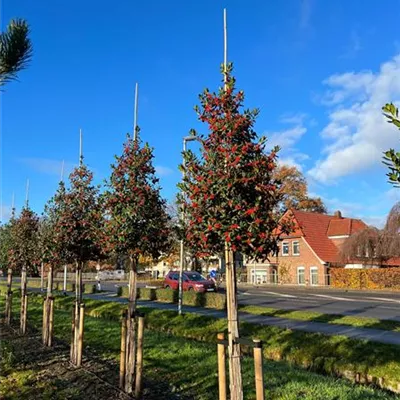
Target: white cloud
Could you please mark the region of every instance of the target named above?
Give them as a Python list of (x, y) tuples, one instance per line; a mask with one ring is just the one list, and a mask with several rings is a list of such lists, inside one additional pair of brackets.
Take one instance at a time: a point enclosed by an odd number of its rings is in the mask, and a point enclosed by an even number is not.
[(357, 73), (350, 72), (329, 77), (324, 83), (330, 88), (323, 98), (323, 103), (330, 106), (329, 122), (321, 132), (321, 137), (328, 142), (322, 152), (325, 156), (317, 161), (315, 165), (309, 172), (310, 176), (319, 181), (325, 183), (332, 182), (341, 177), (354, 173), (364, 171), (371, 167), (381, 165), (383, 151), (391, 147), (398, 147), (400, 134), (394, 126), (387, 123), (382, 115), (381, 108), (384, 104), (391, 101), (396, 102), (400, 97), (400, 54), (391, 60), (381, 65), (379, 72), (375, 73), (370, 71)]
[(281, 116), (279, 120), (281, 123), (293, 125), (292, 127), (280, 131), (270, 132), (266, 132), (265, 135), (268, 138), (267, 147), (271, 148), (278, 145), (281, 149), (278, 161), (279, 165), (295, 166), (300, 170), (302, 170), (302, 166), (301, 162), (309, 158), (309, 156), (298, 151), (295, 147), (296, 143), (300, 140), (307, 131), (307, 129), (304, 125), (304, 121), (308, 116), (305, 114), (299, 113), (297, 114), (285, 114)]
[[(61, 176), (61, 171), (63, 162), (59, 160), (48, 159), (42, 158), (20, 158), (19, 161), (35, 171), (38, 172), (50, 175), (56, 175)], [(76, 165), (72, 163), (68, 162), (64, 162), (64, 177), (68, 175)]]
[(172, 174), (173, 174), (174, 171), (171, 168), (163, 166), (155, 166), (156, 173), (160, 176), (165, 177), (163, 176), (168, 176)]

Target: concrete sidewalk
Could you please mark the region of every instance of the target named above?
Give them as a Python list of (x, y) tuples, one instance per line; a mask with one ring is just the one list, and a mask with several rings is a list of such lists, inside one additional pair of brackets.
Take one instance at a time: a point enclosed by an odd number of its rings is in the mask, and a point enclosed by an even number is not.
[[(363, 328), (359, 328), (343, 325), (330, 324), (318, 322), (301, 321), (292, 319), (257, 315), (241, 312), (239, 312), (240, 321), (254, 324), (274, 326), (287, 329), (330, 335), (339, 335), (354, 339), (365, 340), (389, 344), (400, 345), (400, 333), (393, 332), (376, 329)], [(193, 313), (216, 318), (226, 318), (226, 311), (187, 306), (183, 306), (183, 313)], [(128, 302), (126, 298), (117, 297), (115, 293), (101, 293), (97, 294), (89, 294), (83, 296), (86, 298), (124, 303)], [(177, 310), (177, 304), (162, 303), (151, 301), (143, 301), (139, 300), (138, 305), (146, 307), (167, 310)]]

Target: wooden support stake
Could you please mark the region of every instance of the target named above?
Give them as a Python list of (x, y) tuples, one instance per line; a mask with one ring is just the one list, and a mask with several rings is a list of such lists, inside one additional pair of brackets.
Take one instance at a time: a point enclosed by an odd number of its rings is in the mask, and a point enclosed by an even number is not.
[(83, 341), (84, 329), (84, 318), (85, 304), (81, 302), (79, 312), (79, 329), (78, 340), (77, 355), (77, 359), (76, 366), (79, 367), (81, 366), (82, 362)]
[(23, 334), (23, 336), (26, 332), (27, 319), (27, 315), (28, 297), (26, 293), (21, 300), (21, 305), (23, 305), (21, 312), (21, 327), (20, 325), (21, 330), (21, 334)]
[(130, 316), (128, 311), (127, 332), (127, 337), (126, 366), (125, 389), (127, 393), (133, 393), (133, 387), (135, 379), (135, 369), (136, 361), (135, 363), (136, 355), (136, 322), (134, 317)]
[(263, 363), (262, 344), (261, 340), (253, 339), (254, 345), (253, 351), (254, 353), (255, 379), (256, 393), (256, 400), (264, 400), (265, 397), (264, 388)]
[(13, 294), (11, 290), (9, 290), (6, 295), (6, 323), (7, 325), (11, 325), (12, 307), (12, 294)]
[(135, 393), (135, 398), (140, 400), (142, 389), (142, 384), (143, 362), (143, 348), (144, 326), (144, 317), (139, 315), (138, 322), (138, 330), (137, 347), (136, 370)]
[(48, 333), (47, 326), (47, 298), (44, 298), (43, 307), (43, 313), (42, 332), (42, 337), (43, 345), (46, 346), (47, 344), (47, 331)]
[[(226, 377), (226, 355), (225, 348), (224, 344), (218, 343), (217, 347), (218, 355), (218, 371), (219, 393), (219, 400), (227, 400)], [(224, 340), (224, 333), (218, 333), (217, 338), (217, 339), (222, 340)]]
[(54, 297), (50, 297), (49, 300), (50, 304), (49, 305), (49, 315), (48, 322), (49, 320), (48, 329), (48, 333), (47, 346), (50, 347), (52, 346), (53, 333), (53, 329), (54, 311)]
[(72, 313), (71, 332), (71, 340), (70, 359), (71, 363), (75, 364), (75, 331), (76, 311), (76, 302), (75, 305), (73, 309), (72, 308)]
[(119, 385), (120, 389), (124, 389), (125, 382), (126, 366), (126, 345), (127, 323), (127, 312), (126, 310), (122, 313), (121, 326), (121, 339), (120, 360), (120, 366)]

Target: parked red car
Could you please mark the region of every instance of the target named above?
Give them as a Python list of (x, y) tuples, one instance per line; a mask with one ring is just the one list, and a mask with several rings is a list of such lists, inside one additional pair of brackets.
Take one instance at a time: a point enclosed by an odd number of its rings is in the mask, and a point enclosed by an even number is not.
[[(214, 282), (203, 277), (200, 273), (192, 271), (183, 271), (183, 291), (193, 290), (199, 292), (211, 292), (216, 291), (216, 287)], [(166, 276), (164, 282), (164, 288), (170, 288), (174, 290), (179, 290), (179, 271), (170, 271)]]

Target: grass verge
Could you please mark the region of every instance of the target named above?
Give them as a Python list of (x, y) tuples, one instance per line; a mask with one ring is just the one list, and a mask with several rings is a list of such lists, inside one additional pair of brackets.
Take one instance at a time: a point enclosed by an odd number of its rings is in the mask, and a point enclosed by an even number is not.
[(381, 320), (374, 318), (351, 316), (347, 316), (335, 314), (326, 314), (310, 311), (287, 310), (277, 309), (267, 307), (252, 305), (239, 305), (239, 311), (252, 314), (275, 317), (292, 319), (297, 320), (315, 322), (319, 322), (331, 324), (337, 324), (363, 328), (369, 328), (385, 330), (395, 332), (400, 332), (400, 321), (388, 320)]
[[(144, 349), (144, 373), (146, 381), (164, 383), (167, 388), (160, 399), (194, 399), (205, 400), (218, 398), (216, 369), (217, 371), (216, 346), (209, 340), (202, 343), (182, 337), (190, 331), (196, 337), (203, 330), (205, 337), (215, 338), (215, 333), (225, 327), (223, 321), (190, 315), (179, 316), (174, 313), (146, 309), (147, 328), (145, 332)], [(276, 400), (373, 400), (399, 399), (400, 398), (383, 391), (359, 385), (353, 385), (344, 380), (323, 376), (297, 368), (286, 362), (265, 361), (266, 398)], [(117, 369), (118, 364), (120, 341), (120, 326), (117, 313), (119, 304), (87, 301), (87, 306), (91, 314), (95, 311), (104, 316), (113, 315), (111, 319), (103, 318), (85, 317), (85, 348), (93, 351), (103, 360), (114, 361)], [(253, 360), (245, 355), (243, 359), (243, 376), (245, 399), (255, 399)], [(68, 342), (70, 338), (70, 312), (58, 308), (55, 312), (55, 335)], [(22, 386), (20, 393), (29, 385), (37, 384), (35, 379), (22, 379), (24, 375), (23, 366), (17, 365), (15, 361), (11, 368), (0, 368), (0, 383), (9, 380), (8, 376), (19, 370), (22, 376), (13, 383)], [(40, 297), (31, 297), (28, 307), (28, 319), (30, 324), (40, 329), (42, 314)], [(72, 305), (68, 298), (57, 298), (58, 307)], [(16, 300), (13, 312), (18, 313), (19, 305)], [(164, 326), (163, 330), (153, 330), (157, 326)], [(7, 396), (7, 392), (3, 392), (6, 399), (17, 399)], [(2, 357), (2, 364), (5, 359), (10, 360), (10, 357)], [(0, 305), (4, 307), (4, 301), (0, 299)], [(113, 310), (114, 314), (103, 313)], [(170, 329), (170, 334), (164, 331)], [(89, 360), (83, 360), (87, 364)]]
[[(328, 336), (321, 334), (293, 331), (272, 326), (264, 326), (246, 323), (240, 323), (241, 336), (251, 338), (258, 338), (264, 341), (264, 356), (269, 360), (282, 361), (328, 375), (342, 376), (354, 382), (369, 383), (394, 392), (400, 392), (400, 346), (391, 345), (351, 339), (341, 336)], [(159, 310), (148, 308), (141, 308), (146, 315), (146, 325), (147, 329), (158, 332), (163, 332), (177, 336), (210, 343), (216, 343), (216, 333), (226, 331), (226, 320), (192, 314), (180, 316), (174, 311)], [(87, 299), (85, 302), (87, 315), (118, 322), (122, 311), (127, 306), (120, 303)], [(56, 298), (55, 306), (59, 309), (70, 310), (74, 299), (67, 296)], [(40, 296), (32, 296), (30, 303), (42, 304)]]

